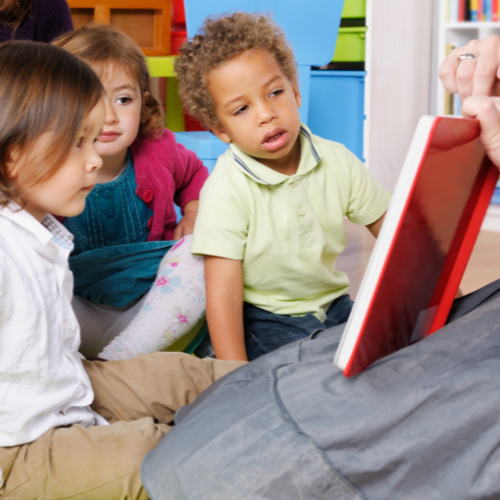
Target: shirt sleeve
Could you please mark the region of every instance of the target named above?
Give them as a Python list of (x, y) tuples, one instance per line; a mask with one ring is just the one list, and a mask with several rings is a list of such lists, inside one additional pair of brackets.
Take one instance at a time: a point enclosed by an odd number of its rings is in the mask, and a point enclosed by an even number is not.
[(194, 231), (194, 236), (191, 250), (193, 254), (209, 255), (238, 260), (243, 260), (248, 232), (249, 218), (249, 212), (244, 194), (234, 186), (229, 186), (213, 182), (210, 177), (201, 192), (199, 209)]
[(351, 189), (348, 207), (346, 214), (349, 220), (358, 225), (368, 225), (376, 221), (387, 211), (391, 197), (390, 193), (383, 188), (374, 178), (370, 173), (366, 166), (351, 152), (347, 151), (350, 170), (351, 182)]
[(36, 19), (35, 32), (35, 40), (49, 43), (56, 38), (66, 32), (73, 30), (73, 24), (69, 7), (66, 0), (52, 0), (40, 2), (40, 6), (39, 11), (40, 15), (38, 19)]

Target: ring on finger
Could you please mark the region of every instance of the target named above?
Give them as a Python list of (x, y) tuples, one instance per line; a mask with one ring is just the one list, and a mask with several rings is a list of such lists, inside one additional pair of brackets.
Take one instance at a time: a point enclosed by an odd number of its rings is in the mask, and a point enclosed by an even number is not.
[(459, 65), (463, 60), (468, 59), (476, 60), (476, 56), (474, 54), (470, 53), (464, 53), (466, 54), (462, 54), (457, 57), (458, 63)]

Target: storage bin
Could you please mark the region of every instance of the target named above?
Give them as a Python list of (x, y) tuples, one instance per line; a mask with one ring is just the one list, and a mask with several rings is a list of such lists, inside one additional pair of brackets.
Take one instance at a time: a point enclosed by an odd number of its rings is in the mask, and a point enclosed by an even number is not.
[(342, 19), (357, 18), (366, 18), (366, 0), (345, 0), (341, 17)]
[[(187, 149), (193, 151), (208, 169), (211, 173), (215, 165), (218, 157), (226, 151), (229, 145), (220, 140), (214, 135), (207, 131), (196, 131), (194, 132), (176, 132), (175, 134), (177, 143), (181, 144)], [(178, 221), (182, 218), (179, 207), (176, 206), (177, 219)]]
[(332, 62), (365, 62), (365, 49), (366, 27), (340, 27), (335, 50)]
[(219, 156), (227, 150), (228, 145), (220, 140), (214, 135), (207, 131), (200, 131), (196, 132), (176, 132), (175, 134), (177, 142), (183, 145), (187, 149), (193, 151), (196, 155), (211, 172), (213, 169)]
[(365, 71), (332, 71), (318, 70), (311, 72), (309, 112), (309, 126), (312, 132), (320, 137), (342, 143), (363, 161), (363, 154), (364, 100)]

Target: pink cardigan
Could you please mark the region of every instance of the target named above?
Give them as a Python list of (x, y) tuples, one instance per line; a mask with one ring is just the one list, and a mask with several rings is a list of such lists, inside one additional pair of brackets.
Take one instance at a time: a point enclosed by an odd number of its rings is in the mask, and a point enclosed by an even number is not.
[(150, 231), (147, 241), (172, 240), (177, 218), (174, 206), (174, 201), (181, 208), (182, 214), (186, 204), (191, 201), (199, 199), (199, 193), (205, 181), (208, 177), (208, 170), (192, 151), (187, 150), (181, 145), (176, 143), (175, 136), (171, 131), (165, 129), (163, 135), (157, 140), (136, 141), (129, 147), (133, 158), (137, 187), (136, 194), (142, 200), (153, 210), (154, 214), (148, 223)]

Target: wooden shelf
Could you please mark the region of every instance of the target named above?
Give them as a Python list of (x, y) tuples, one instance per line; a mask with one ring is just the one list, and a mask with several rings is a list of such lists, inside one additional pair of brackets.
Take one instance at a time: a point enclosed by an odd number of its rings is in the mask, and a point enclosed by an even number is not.
[(75, 28), (92, 21), (102, 24), (115, 26), (126, 33), (137, 42), (146, 56), (166, 56), (170, 54), (170, 40), (172, 0), (68, 0)]

